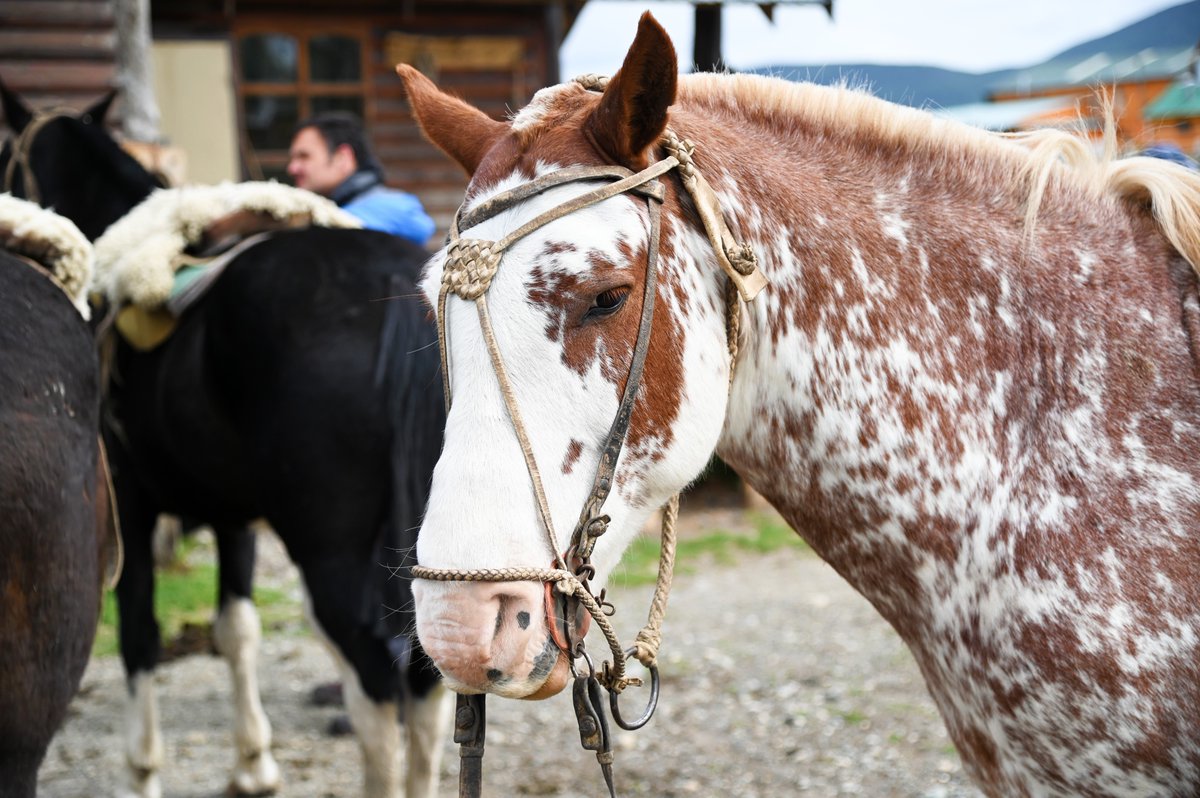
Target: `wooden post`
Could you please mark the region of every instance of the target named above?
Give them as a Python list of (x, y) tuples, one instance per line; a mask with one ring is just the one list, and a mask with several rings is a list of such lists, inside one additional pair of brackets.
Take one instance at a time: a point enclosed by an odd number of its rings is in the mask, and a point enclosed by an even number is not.
[(725, 67), (721, 54), (722, 16), (722, 7), (720, 3), (703, 3), (696, 5), (694, 15), (695, 25), (693, 55), (694, 69), (699, 72), (708, 72), (723, 71)]
[(117, 40), (116, 63), (116, 84), (121, 93), (123, 109), (123, 133), (132, 140), (157, 143), (161, 140), (159, 111), (153, 89), (153, 84), (149, 0), (117, 0), (114, 4)]

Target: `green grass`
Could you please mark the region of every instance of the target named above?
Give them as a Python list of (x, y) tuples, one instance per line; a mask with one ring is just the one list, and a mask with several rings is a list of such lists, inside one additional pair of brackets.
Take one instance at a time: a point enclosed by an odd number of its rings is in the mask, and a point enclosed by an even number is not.
[(856, 710), (849, 710), (841, 711), (838, 713), (847, 725), (859, 725), (868, 719), (866, 715)]
[[(200, 543), (186, 537), (180, 546), (176, 563), (168, 568), (156, 571), (155, 592), (155, 612), (158, 619), (164, 644), (176, 636), (186, 624), (208, 624), (214, 619), (217, 591), (217, 569), (213, 561), (215, 555), (210, 544)], [(253, 596), (265, 630), (279, 628), (301, 619), (301, 609), (283, 590), (255, 586)], [(107, 656), (119, 653), (116, 596), (111, 589), (104, 594), (100, 620), (93, 648), (93, 656)]]
[[(156, 571), (155, 610), (164, 644), (176, 636), (186, 624), (207, 624), (213, 620), (217, 593), (215, 556), (211, 542), (184, 537), (174, 566)], [(722, 530), (681, 540), (677, 544), (676, 573), (687, 573), (698, 563), (709, 560), (724, 564), (736, 563), (739, 553), (763, 554), (786, 548), (805, 548), (806, 544), (788, 527), (775, 517), (757, 514), (752, 516), (753, 533), (737, 534)], [(626, 553), (611, 582), (619, 586), (652, 585), (656, 579), (660, 545), (657, 538), (638, 537)], [(265, 630), (303, 629), (301, 608), (283, 590), (255, 586), (254, 597)], [(112, 590), (104, 595), (100, 621), (93, 649), (95, 656), (108, 656), (118, 653), (116, 600)]]
[[(677, 541), (675, 573), (687, 573), (699, 561), (710, 559), (722, 564), (736, 563), (738, 553), (766, 554), (783, 548), (806, 548), (804, 541), (790, 528), (774, 517), (757, 514), (751, 517), (754, 528), (751, 534), (736, 534), (721, 530)], [(611, 581), (616, 586), (624, 587), (651, 584), (656, 581), (660, 546), (659, 539), (644, 536), (636, 539), (626, 552)]]

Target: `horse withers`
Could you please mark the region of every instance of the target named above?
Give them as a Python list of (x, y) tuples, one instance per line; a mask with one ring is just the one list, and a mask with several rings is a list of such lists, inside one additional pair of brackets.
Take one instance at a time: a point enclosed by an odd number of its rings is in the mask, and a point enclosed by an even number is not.
[(95, 636), (107, 565), (113, 563), (114, 539), (99, 441), (99, 374), (92, 334), (69, 292), (78, 298), (91, 266), (91, 246), (71, 223), (30, 203), (0, 195), (0, 676), (0, 798), (29, 798), (35, 795), (37, 771), (79, 685)]
[[(678, 75), (673, 46), (647, 14), (618, 74), (544, 89), (507, 124), (440, 92), (415, 69), (400, 67), (416, 117), (431, 140), (473, 174), (450, 246), (433, 259), (424, 286), (439, 301), (452, 406), (418, 547), (417, 630), (423, 645), (453, 688), (518, 697), (545, 696), (564, 687), (579, 625), (544, 579), (578, 596), (576, 581), (598, 591), (649, 514), (696, 477), (715, 452), (779, 510), (792, 526), (889, 621), (912, 651), (970, 775), (988, 795), (1194, 795), (1200, 792), (1200, 350), (1200, 178), (1174, 165), (1146, 158), (1097, 159), (1090, 144), (1054, 130), (1013, 141), (881, 101), (862, 92), (748, 76)], [(623, 396), (640, 381), (619, 450), (609, 446), (624, 420)]]
[[(312, 228), (277, 233), (236, 255), (205, 295), (179, 316), (174, 332), (157, 346), (141, 349), (118, 337), (105, 394), (104, 426), (127, 557), (117, 590), (121, 647), (130, 693), (126, 719), (127, 787), (138, 796), (159, 796), (165, 758), (153, 678), (161, 644), (153, 607), (154, 577), (151, 535), (157, 514), (169, 511), (208, 523), (215, 530), (219, 561), (218, 613), (213, 641), (230, 666), (235, 706), (234, 733), (237, 755), (229, 787), (236, 793), (259, 793), (277, 790), (282, 776), (271, 751), (271, 728), (259, 698), (256, 663), (261, 631), (251, 592), (255, 537), (250, 522), (265, 517), (302, 573), (314, 625), (328, 642), (342, 676), (349, 715), (363, 750), (365, 794), (373, 798), (425, 798), (435, 794), (448, 713), (438, 674), (411, 637), (413, 620), (407, 568), (441, 440), (444, 417), (434, 332), (416, 282), (426, 251), (401, 239), (373, 231)], [(10, 93), (4, 93), (6, 117), (16, 125), (19, 163), (5, 171), (17, 192), (34, 187), (41, 202), (70, 210), (85, 230), (102, 232), (149, 196), (156, 182), (106, 134), (102, 123), (107, 100), (82, 114), (35, 115)], [(406, 730), (405, 777), (400, 752)], [(403, 703), (405, 730), (397, 723)]]

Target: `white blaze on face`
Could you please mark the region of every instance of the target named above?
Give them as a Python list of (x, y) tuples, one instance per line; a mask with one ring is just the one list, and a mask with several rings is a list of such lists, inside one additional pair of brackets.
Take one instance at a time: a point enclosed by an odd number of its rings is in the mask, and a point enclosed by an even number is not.
[[(550, 333), (563, 327), (558, 314), (588, 302), (589, 296), (558, 296), (554, 308), (531, 304), (530, 291), (553, 290), (559, 278), (577, 278), (590, 272), (596, 256), (630, 271), (630, 284), (639, 280), (620, 245), (635, 251), (647, 241), (647, 217), (634, 201), (624, 195), (578, 211), (509, 246), (486, 296), (492, 327), (541, 476), (560, 546), (565, 546), (591, 485), (599, 448), (619, 405), (618, 387), (602, 372), (606, 360), (628, 363), (621, 353), (598, 351), (582, 374), (565, 362), (562, 336)], [(424, 566), (448, 568), (549, 567), (553, 554), (536, 509), (532, 483), (488, 352), (475, 303), (449, 296), (445, 320), (452, 399), (443, 452), (435, 471), (431, 497), (418, 545), (418, 559)], [(591, 181), (559, 187), (460, 233), (460, 237), (497, 241), (533, 217), (601, 184)], [(423, 287), (436, 306), (445, 253), (435, 255)], [(564, 475), (562, 465), (574, 441), (584, 444), (576, 467)], [(611, 497), (607, 512), (621, 514), (620, 496)], [(498, 192), (525, 181), (516, 177), (495, 187)]]

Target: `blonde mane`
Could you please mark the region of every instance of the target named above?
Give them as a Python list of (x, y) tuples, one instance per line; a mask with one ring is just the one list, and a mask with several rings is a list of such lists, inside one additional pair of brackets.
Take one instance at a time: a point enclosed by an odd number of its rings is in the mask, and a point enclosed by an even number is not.
[(1166, 239), (1200, 272), (1200, 174), (1164, 160), (1139, 156), (1117, 159), (1109, 109), (1106, 145), (1099, 154), (1088, 139), (1064, 131), (1048, 129), (1013, 135), (991, 133), (923, 111), (882, 101), (864, 91), (748, 75), (698, 74), (680, 77), (677, 102), (691, 107), (777, 120), (783, 133), (800, 117), (816, 127), (842, 131), (851, 126), (885, 142), (898, 144), (920, 152), (967, 151), (1009, 166), (1013, 179), (1027, 185), (1026, 218), (1028, 236), (1033, 237), (1039, 207), (1052, 177), (1073, 184), (1097, 196), (1106, 196), (1150, 208)]

